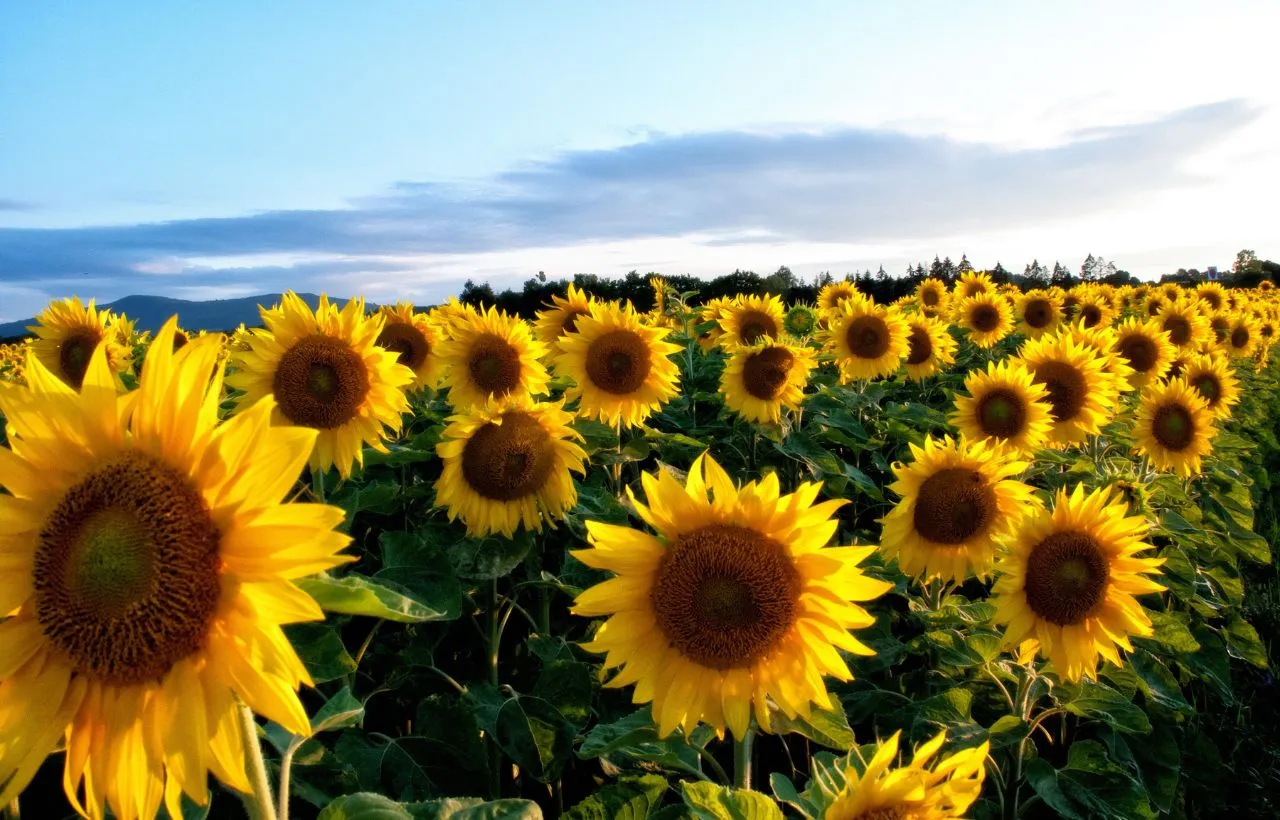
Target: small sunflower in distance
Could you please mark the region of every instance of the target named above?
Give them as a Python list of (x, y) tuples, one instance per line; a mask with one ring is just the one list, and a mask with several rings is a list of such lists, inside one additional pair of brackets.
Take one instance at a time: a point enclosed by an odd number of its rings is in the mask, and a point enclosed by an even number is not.
[(86, 306), (76, 296), (52, 302), (35, 317), (37, 324), (28, 328), (36, 337), (31, 349), (45, 367), (70, 387), (79, 389), (93, 353), (99, 345), (104, 345), (109, 366), (114, 374), (127, 372), (131, 363), (132, 347), (121, 343), (119, 334), (113, 331), (111, 312), (106, 309), (98, 310), (93, 299)]
[(1047, 290), (1037, 289), (1026, 292), (1017, 298), (1015, 309), (1017, 321), (1017, 329), (1029, 338), (1034, 339), (1056, 330), (1063, 317), (1060, 297)]
[(623, 305), (596, 303), (589, 316), (579, 318), (575, 331), (560, 338), (554, 364), (557, 374), (571, 377), (576, 384), (565, 392), (566, 402), (579, 401), (578, 413), (613, 425), (638, 426), (678, 393), (679, 368), (669, 357), (682, 348), (665, 340), (668, 330), (645, 325), (630, 304)]
[(1234, 406), (1239, 402), (1241, 395), (1240, 385), (1225, 354), (1192, 356), (1182, 376), (1200, 394), (1217, 419), (1225, 420), (1230, 417)]
[(1032, 371), (1033, 381), (1046, 387), (1052, 423), (1049, 438), (1050, 446), (1064, 447), (1080, 443), (1092, 435), (1097, 435), (1108, 420), (1119, 399), (1115, 384), (1106, 371), (1104, 361), (1095, 356), (1093, 351), (1072, 341), (1070, 336), (1044, 336), (1027, 342), (1019, 352), (1019, 359)]
[(311, 732), (297, 688), (312, 681), (281, 626), (324, 619), (320, 607), (293, 582), (351, 560), (340, 553), (351, 539), (334, 530), (345, 514), (334, 506), (285, 502), (318, 437), (314, 430), (273, 425), (270, 397), (220, 425), (217, 410), (222, 388), (218, 338), (198, 339), (174, 353), (172, 318), (150, 347), (136, 392), (118, 398), (104, 349), (94, 350), (77, 394), (34, 359), (28, 372), (30, 387), (0, 390), (0, 407), (12, 430), (9, 449), (0, 449), (0, 556), (0, 682), (0, 803), (8, 804), (27, 786), (44, 758), (65, 742), (63, 787), (77, 813), (96, 820), (108, 813), (123, 820), (155, 817), (163, 798), (172, 817), (181, 817), (180, 795), (207, 805), (209, 771), (231, 788), (247, 792), (245, 741), (240, 701), (297, 735)]
[(812, 307), (802, 304), (798, 304), (791, 307), (785, 315), (783, 324), (785, 332), (797, 339), (805, 339), (815, 334), (817, 330), (818, 320), (817, 313)]
[(1173, 303), (1163, 310), (1157, 320), (1161, 327), (1168, 335), (1169, 341), (1176, 347), (1187, 352), (1197, 350), (1212, 339), (1212, 333), (1207, 319), (1201, 313), (1195, 299), (1185, 298)]
[(751, 422), (776, 424), (780, 421), (782, 407), (797, 409), (803, 400), (803, 393), (816, 362), (815, 352), (809, 348), (768, 341), (764, 341), (749, 347), (738, 347), (730, 355), (721, 376), (720, 388), (729, 409)]
[(968, 337), (971, 342), (981, 348), (990, 348), (1010, 334), (1014, 328), (1012, 310), (1008, 302), (1003, 296), (993, 293), (981, 293), (961, 301), (956, 305), (954, 317), (957, 324), (969, 331)]
[(1095, 293), (1081, 298), (1074, 321), (1087, 329), (1098, 327), (1104, 327), (1110, 325), (1115, 312), (1107, 298), (1099, 293)]
[(970, 271), (961, 274), (953, 286), (953, 296), (961, 300), (984, 294), (995, 294), (997, 289), (993, 280), (985, 271)]
[(721, 346), (730, 351), (737, 346), (744, 345), (749, 346), (766, 339), (777, 339), (781, 335), (784, 324), (784, 307), (780, 297), (769, 295), (742, 295), (731, 301), (722, 311), (719, 323), (724, 332), (720, 340)]
[(863, 298), (863, 294), (859, 293), (853, 283), (847, 280), (832, 281), (821, 288), (817, 297), (817, 307), (820, 312), (837, 312), (845, 301), (857, 298)]
[(487, 405), (490, 400), (503, 399), (509, 396), (538, 396), (546, 393), (550, 375), (541, 360), (547, 354), (547, 346), (534, 339), (529, 324), (518, 317), (508, 315), (491, 306), (486, 311), (460, 315), (451, 321), (451, 337), (440, 345), (440, 355), (446, 366), (443, 384), (449, 388), (449, 402), (459, 411)]
[(1174, 346), (1170, 343), (1168, 335), (1161, 327), (1159, 320), (1140, 320), (1132, 316), (1117, 327), (1113, 349), (1125, 360), (1131, 371), (1128, 377), (1130, 387), (1138, 389), (1161, 378), (1169, 368), (1176, 354)]
[(938, 279), (926, 278), (917, 285), (914, 297), (923, 311), (930, 311), (925, 315), (936, 316), (946, 307), (948, 299), (948, 293), (945, 283)]
[(408, 302), (399, 302), (394, 306), (382, 306), (379, 312), (384, 321), (383, 327), (376, 340), (378, 346), (396, 354), (398, 363), (413, 371), (414, 378), (411, 389), (436, 388), (444, 366), (438, 352), (439, 332), (426, 313), (415, 312), (413, 304)]
[(965, 377), (964, 386), (969, 395), (955, 397), (955, 409), (950, 418), (951, 423), (972, 442), (989, 438), (996, 439), (1022, 455), (1030, 455), (1047, 443), (1052, 424), (1047, 390), (1043, 385), (1035, 383), (1032, 373), (1020, 360), (1007, 360), (999, 363), (989, 362), (986, 372), (974, 370)]
[(1250, 316), (1244, 313), (1237, 313), (1232, 319), (1226, 338), (1226, 347), (1232, 356), (1246, 358), (1252, 355), (1258, 343), (1260, 336), (1257, 322)]
[(1065, 488), (1057, 493), (1052, 510), (1037, 510), (1024, 521), (1005, 555), (997, 561), (998, 579), (993, 589), (996, 622), (1006, 625), (1006, 644), (1042, 653), (1062, 677), (1071, 681), (1095, 677), (1099, 656), (1121, 666), (1118, 649), (1132, 651), (1128, 635), (1151, 636), (1151, 621), (1134, 596), (1165, 589), (1147, 576), (1156, 573), (1164, 560), (1139, 556), (1151, 546), (1144, 540), (1149, 528), (1144, 518), (1128, 515), (1128, 505), (1105, 487), (1087, 494), (1079, 484), (1069, 496)]
[(948, 325), (938, 320), (921, 315), (913, 315), (906, 318), (908, 326), (908, 350), (905, 361), (905, 367), (909, 380), (921, 381), (942, 371), (945, 366), (954, 363), (957, 343), (948, 331)]
[(828, 328), (825, 333), (827, 347), (835, 352), (843, 383), (892, 375), (908, 352), (910, 332), (906, 321), (896, 309), (880, 307), (867, 298), (859, 297), (846, 300), (838, 311), (828, 314)]
[(1142, 394), (1135, 427), (1135, 441), (1138, 452), (1147, 454), (1156, 470), (1175, 472), (1185, 477), (1200, 472), (1202, 458), (1212, 452), (1212, 440), (1216, 432), (1213, 421), (1214, 414), (1201, 394), (1184, 379), (1179, 378), (1171, 381), (1156, 383), (1147, 387)]
[(397, 354), (375, 344), (385, 322), (380, 316), (366, 317), (363, 299), (352, 299), (340, 310), (322, 294), (316, 312), (290, 290), (277, 308), (259, 308), (266, 328), (252, 331), (249, 350), (233, 353), (234, 370), (226, 379), (228, 385), (244, 392), (237, 402), (237, 411), (247, 410), (268, 394), (275, 399), (274, 417), (276, 422), (319, 430), (310, 462), (312, 469), (325, 470), (334, 465), (344, 479), (350, 475), (354, 464), (363, 464), (363, 445), (385, 452), (384, 438), (387, 430), (399, 431), (408, 403), (403, 389), (414, 380), (414, 372), (397, 362)]
[(883, 520), (881, 550), (890, 558), (896, 557), (904, 574), (927, 580), (938, 577), (960, 583), (972, 576), (988, 576), (1000, 542), (1010, 536), (1027, 510), (1038, 504), (1031, 487), (1015, 479), (1029, 466), (991, 441), (970, 443), (962, 437), (958, 440), (928, 438), (923, 448), (911, 444), (912, 463), (892, 466), (896, 481), (888, 487), (902, 499)]
[(1219, 282), (1203, 282), (1198, 284), (1193, 294), (1197, 298), (1207, 304), (1211, 311), (1217, 312), (1227, 307), (1227, 291)]
[(563, 410), (563, 402), (534, 402), (526, 396), (518, 395), (495, 401), (485, 409), (476, 408), (448, 419), (448, 424), (436, 449), (443, 462), (442, 474), (435, 484), (437, 504), (447, 509), (450, 521), (460, 517), (473, 537), (499, 533), (510, 537), (522, 523), (528, 529), (541, 532), (544, 520), (557, 521), (577, 503), (577, 492), (571, 472), (583, 473), (586, 454), (577, 442), (582, 437), (569, 426), (574, 415)]
[(658, 534), (588, 520), (590, 548), (571, 553), (588, 566), (613, 572), (616, 576), (579, 594), (572, 610), (578, 615), (607, 618), (584, 648), (606, 654), (605, 668), (622, 668), (606, 687), (635, 686), (633, 702), (650, 702), (662, 737), (682, 726), (687, 734), (700, 722), (744, 738), (753, 716), (763, 731), (771, 731), (770, 702), (790, 718), (810, 714), (811, 703), (830, 709), (833, 703), (822, 681), (824, 674), (848, 681), (852, 676), (837, 648), (856, 654), (874, 654), (847, 631), (872, 625), (876, 619), (857, 604), (882, 596), (892, 585), (864, 575), (858, 566), (876, 547), (825, 547), (838, 526), (833, 514), (845, 501), (815, 502), (821, 485), (802, 482), (793, 494), (781, 494), (776, 474), (737, 488), (726, 472), (707, 454), (694, 461), (684, 487), (668, 472), (641, 475), (647, 504), (632, 499), (637, 514)]
[(562, 336), (575, 330), (578, 318), (589, 315), (594, 299), (570, 282), (565, 297), (551, 295), (552, 304), (537, 314), (535, 325), (535, 334), (548, 348), (554, 356), (554, 343)]

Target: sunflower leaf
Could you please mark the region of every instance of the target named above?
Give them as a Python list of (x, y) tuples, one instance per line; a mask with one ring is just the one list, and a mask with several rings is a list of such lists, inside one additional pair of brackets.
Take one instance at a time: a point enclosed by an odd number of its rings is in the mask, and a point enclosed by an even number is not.
[(349, 574), (339, 578), (327, 575), (320, 575), (297, 581), (298, 586), (313, 597), (324, 610), (343, 614), (371, 616), (404, 623), (416, 623), (445, 619), (447, 614), (434, 609), (385, 583), (381, 583), (361, 575)]
[(683, 797), (693, 816), (702, 820), (782, 820), (783, 815), (775, 802), (765, 795), (758, 792), (734, 789), (707, 782), (686, 782), (681, 783)]

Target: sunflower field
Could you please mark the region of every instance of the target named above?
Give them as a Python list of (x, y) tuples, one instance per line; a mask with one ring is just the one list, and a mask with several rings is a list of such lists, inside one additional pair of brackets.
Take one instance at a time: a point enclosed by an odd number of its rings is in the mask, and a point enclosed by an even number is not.
[(533, 318), (453, 301), (427, 310), (286, 296), (261, 310), (262, 326), (228, 334), (183, 332), (176, 316), (154, 335), (75, 297), (48, 305), (26, 343), (0, 348), (0, 806), (7, 817), (501, 820), (538, 817), (895, 820), (946, 818), (1272, 817), (1280, 794), (1280, 717), (1275, 680), (1280, 593), (1270, 547), (1280, 541), (1279, 293), (1273, 288), (1084, 285), (1022, 292), (970, 271), (953, 283), (927, 278), (910, 297), (880, 305), (845, 281), (825, 286), (812, 306), (751, 293), (701, 302), (655, 278), (653, 310), (598, 299), (572, 286)]

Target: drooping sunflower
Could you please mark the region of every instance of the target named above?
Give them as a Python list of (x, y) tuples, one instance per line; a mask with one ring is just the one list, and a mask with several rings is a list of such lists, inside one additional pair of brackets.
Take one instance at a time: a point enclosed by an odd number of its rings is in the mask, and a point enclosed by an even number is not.
[(482, 536), (498, 533), (511, 537), (522, 523), (529, 530), (542, 531), (544, 521), (555, 522), (577, 503), (577, 492), (571, 472), (584, 473), (586, 454), (577, 442), (582, 438), (569, 425), (574, 415), (563, 410), (563, 402), (534, 402), (522, 393), (497, 400), (485, 408), (475, 408), (451, 418), (436, 449), (443, 462), (442, 474), (435, 484), (437, 505), (446, 508), (450, 521), (460, 517), (471, 535)]
[(579, 317), (575, 331), (560, 338), (554, 364), (557, 374), (571, 377), (576, 384), (565, 393), (566, 402), (579, 401), (578, 413), (614, 425), (637, 426), (678, 393), (679, 368), (669, 357), (680, 350), (679, 346), (666, 341), (667, 329), (646, 326), (630, 304), (624, 305), (596, 303), (589, 316)]
[(882, 307), (865, 298), (854, 298), (843, 301), (841, 309), (828, 315), (829, 326), (825, 334), (826, 346), (835, 353), (841, 370), (841, 379), (844, 383), (861, 379), (872, 379), (893, 374), (908, 353), (910, 332), (906, 321), (896, 309)]
[(683, 487), (668, 471), (642, 475), (647, 506), (632, 498), (637, 515), (658, 534), (592, 521), (587, 523), (591, 548), (571, 553), (588, 566), (613, 572), (616, 576), (579, 594), (572, 610), (580, 616), (607, 618), (584, 648), (606, 654), (604, 668), (622, 667), (606, 687), (635, 686), (634, 703), (653, 702), (653, 714), (663, 737), (681, 726), (688, 733), (700, 722), (744, 738), (753, 715), (763, 731), (771, 731), (770, 703), (789, 717), (809, 714), (812, 702), (829, 709), (832, 703), (822, 679), (825, 674), (847, 681), (853, 676), (835, 648), (862, 655), (875, 654), (847, 631), (873, 625), (874, 617), (856, 603), (875, 599), (892, 586), (864, 575), (858, 564), (875, 551), (874, 547), (825, 547), (838, 526), (832, 514), (846, 502), (837, 499), (815, 504), (821, 484), (801, 483), (793, 494), (781, 494), (776, 474), (739, 487), (708, 454), (695, 459)]
[(1013, 313), (1010, 304), (1003, 296), (992, 293), (982, 293), (962, 300), (954, 308), (954, 322), (969, 331), (968, 337), (971, 342), (981, 348), (990, 348), (1010, 334), (1014, 330)]
[(817, 297), (817, 307), (820, 312), (838, 311), (846, 300), (865, 297), (856, 288), (853, 282), (846, 280), (837, 280), (829, 283), (821, 288)]
[(1154, 468), (1165, 471), (1173, 471), (1185, 477), (1199, 472), (1202, 458), (1212, 452), (1212, 440), (1216, 432), (1214, 425), (1214, 414), (1201, 394), (1184, 379), (1179, 378), (1166, 382), (1158, 382), (1147, 387), (1143, 392), (1138, 410), (1134, 434), (1137, 451), (1148, 455)]
[(969, 396), (957, 395), (950, 420), (968, 440), (977, 441), (991, 438), (1003, 443), (1017, 453), (1029, 456), (1046, 444), (1051, 427), (1051, 417), (1047, 391), (1043, 385), (1035, 383), (1031, 371), (1019, 360), (1006, 360), (999, 363), (989, 362), (986, 372), (975, 370), (966, 375), (964, 386)]
[(908, 350), (905, 362), (905, 368), (909, 379), (920, 381), (942, 371), (944, 366), (954, 363), (957, 343), (948, 331), (948, 324), (920, 315), (913, 315), (906, 318), (908, 326)]
[(1017, 329), (1029, 338), (1034, 339), (1056, 330), (1063, 317), (1060, 298), (1050, 291), (1041, 289), (1037, 289), (1026, 292), (1017, 298), (1015, 313), (1017, 320)]
[(1212, 339), (1212, 333), (1207, 320), (1200, 310), (1194, 299), (1187, 298), (1173, 302), (1163, 310), (1157, 320), (1164, 331), (1168, 334), (1169, 340), (1175, 347), (1187, 351), (1195, 351)]
[(578, 318), (589, 315), (594, 298), (570, 283), (565, 297), (551, 295), (552, 302), (545, 310), (538, 312), (534, 327), (537, 338), (545, 344), (554, 356), (555, 342), (562, 336), (575, 330)]
[(931, 316), (935, 316), (945, 309), (949, 295), (946, 285), (943, 281), (932, 278), (926, 278), (917, 285), (914, 297), (922, 310), (929, 310)]
[(152, 818), (164, 799), (175, 818), (181, 793), (205, 805), (209, 771), (233, 789), (248, 791), (244, 738), (239, 701), (298, 735), (311, 729), (295, 690), (311, 680), (280, 625), (324, 618), (319, 606), (293, 581), (351, 560), (340, 554), (350, 538), (334, 530), (345, 514), (337, 507), (284, 501), (315, 446), (316, 430), (272, 425), (272, 400), (264, 399), (223, 425), (216, 423), (221, 389), (218, 339), (209, 336), (173, 352), (174, 320), (168, 321), (148, 353), (138, 389), (127, 398), (118, 397), (104, 348), (92, 352), (79, 394), (34, 359), (28, 372), (29, 387), (0, 390), (0, 408), (11, 427), (10, 447), (0, 454), (0, 607), (0, 686), (0, 803), (8, 804), (27, 786), (43, 759), (65, 740), (64, 789), (75, 810), (87, 817)]
[(773, 295), (741, 295), (729, 302), (722, 310), (719, 323), (724, 332), (720, 340), (721, 347), (731, 352), (737, 346), (752, 345), (765, 339), (778, 339), (782, 334), (784, 323), (785, 309), (780, 297)]
[(1249, 314), (1242, 312), (1237, 312), (1232, 319), (1226, 339), (1226, 346), (1233, 357), (1248, 357), (1253, 353), (1258, 343), (1260, 336), (1257, 322)]
[(807, 339), (816, 333), (818, 326), (818, 317), (816, 311), (810, 306), (803, 304), (797, 304), (789, 308), (784, 318), (783, 326), (786, 333), (797, 339)]
[(911, 444), (912, 463), (892, 465), (896, 481), (888, 487), (902, 499), (883, 520), (881, 548), (888, 558), (896, 557), (904, 574), (923, 579), (941, 578), (959, 583), (972, 576), (988, 576), (999, 544), (1011, 535), (1028, 509), (1037, 504), (1031, 487), (1015, 479), (1030, 465), (993, 441), (969, 442), (962, 436), (959, 440), (927, 438), (924, 448)]
[(1036, 651), (1048, 658), (1059, 675), (1071, 681), (1095, 677), (1099, 656), (1121, 666), (1118, 648), (1133, 651), (1128, 635), (1151, 636), (1151, 621), (1134, 596), (1165, 589), (1146, 576), (1157, 572), (1164, 560), (1139, 556), (1151, 546), (1143, 540), (1149, 528), (1144, 518), (1127, 515), (1128, 505), (1105, 487), (1087, 494), (1079, 483), (1069, 495), (1065, 488), (1057, 492), (1052, 509), (1036, 511), (1024, 521), (1006, 553), (997, 562), (998, 579), (994, 587), (995, 622), (1006, 625), (1006, 644), (1021, 646), (1025, 655)]
[(383, 327), (376, 339), (377, 346), (396, 354), (398, 362), (413, 371), (414, 379), (409, 386), (413, 389), (437, 388), (443, 369), (443, 363), (438, 350), (441, 340), (439, 332), (426, 313), (416, 312), (412, 303), (401, 301), (394, 306), (382, 306), (379, 311), (384, 321)]
[(319, 430), (310, 462), (311, 469), (325, 470), (334, 465), (345, 479), (355, 464), (363, 465), (363, 445), (385, 452), (384, 438), (387, 430), (399, 431), (408, 403), (403, 389), (414, 380), (414, 372), (397, 362), (397, 354), (375, 344), (385, 322), (381, 316), (366, 317), (363, 298), (351, 300), (340, 310), (322, 294), (316, 312), (292, 291), (285, 294), (279, 307), (259, 309), (266, 328), (252, 331), (249, 350), (233, 353), (234, 371), (226, 379), (228, 385), (243, 392), (236, 403), (239, 411), (247, 410), (268, 394), (274, 397), (273, 414), (276, 422)]
[(440, 355), (445, 364), (443, 383), (449, 390), (449, 402), (459, 411), (485, 406), (491, 400), (514, 395), (536, 396), (547, 393), (549, 374), (542, 362), (548, 347), (534, 338), (528, 323), (516, 316), (510, 316), (490, 306), (486, 311), (460, 315), (452, 320), (450, 337), (439, 345)]
[(1117, 325), (1114, 349), (1125, 361), (1131, 370), (1128, 380), (1131, 388), (1138, 389), (1164, 376), (1176, 354), (1175, 349), (1169, 340), (1168, 333), (1163, 330), (1158, 319), (1142, 321), (1134, 316)]
[(52, 302), (35, 317), (37, 324), (27, 328), (37, 337), (32, 346), (32, 350), (46, 368), (71, 387), (79, 389), (93, 353), (99, 345), (104, 345), (108, 363), (114, 374), (127, 373), (131, 364), (132, 347), (121, 344), (119, 334), (112, 331), (112, 313), (106, 309), (98, 310), (93, 299), (85, 306), (77, 296)]
[(720, 390), (729, 409), (751, 422), (776, 424), (780, 421), (782, 407), (797, 409), (803, 400), (803, 393), (816, 362), (815, 352), (811, 348), (765, 340), (752, 346), (736, 348), (729, 356), (720, 380)]
[(960, 275), (954, 286), (953, 292), (956, 297), (962, 300), (967, 299), (983, 294), (994, 294), (996, 290), (995, 283), (985, 271), (969, 271)]
[(1222, 354), (1207, 354), (1191, 357), (1184, 371), (1183, 376), (1189, 385), (1195, 389), (1205, 401), (1209, 409), (1217, 419), (1225, 420), (1231, 416), (1232, 409), (1239, 401), (1241, 396), (1240, 383), (1234, 373), (1229, 360)]
[(899, 753), (900, 730), (878, 745), (868, 762), (853, 754), (835, 762), (841, 769), (813, 779), (814, 786), (806, 791), (822, 820), (942, 820), (965, 817), (980, 795), (985, 775), (985, 765), (989, 752), (989, 741), (933, 761), (946, 739), (945, 730), (917, 749), (909, 765), (891, 768)]
[(1052, 425), (1049, 435), (1049, 445), (1057, 447), (1065, 447), (1085, 441), (1090, 435), (1097, 435), (1108, 420), (1119, 399), (1118, 390), (1104, 367), (1104, 362), (1089, 349), (1072, 341), (1069, 336), (1060, 335), (1028, 341), (1020, 351), (1019, 357), (1032, 373), (1033, 381), (1046, 387)]

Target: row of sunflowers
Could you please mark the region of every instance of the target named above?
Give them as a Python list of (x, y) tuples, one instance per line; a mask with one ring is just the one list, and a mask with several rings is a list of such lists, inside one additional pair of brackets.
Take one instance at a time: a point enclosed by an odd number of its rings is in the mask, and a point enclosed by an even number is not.
[(70, 298), (49, 305), (24, 343), (0, 348), (0, 614), (0, 804), (41, 816), (236, 816), (236, 793), (252, 816), (389, 817), (778, 817), (785, 811), (815, 818), (1189, 816), (1206, 798), (1185, 761), (1213, 739), (1209, 701), (1233, 703), (1232, 666), (1268, 668), (1267, 648), (1246, 616), (1244, 574), (1271, 554), (1253, 519), (1276, 440), (1278, 293), (1272, 288), (1087, 285), (1020, 292), (971, 272), (952, 284), (926, 279), (911, 297), (880, 306), (843, 281), (824, 287), (815, 306), (748, 294), (697, 305), (656, 278), (654, 310), (597, 300), (571, 286), (532, 321), (452, 300), (430, 310), (284, 296), (255, 329), (189, 334), (173, 318), (152, 337), (127, 318)]

